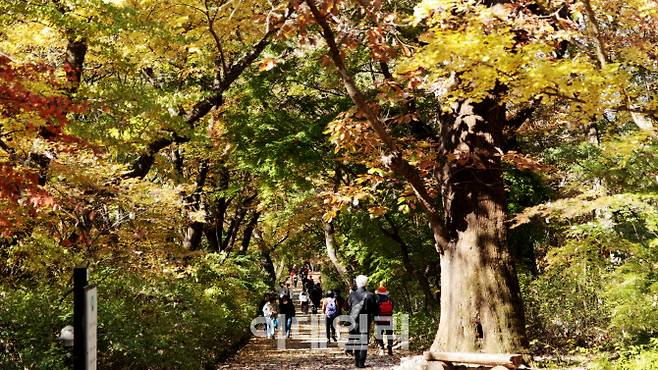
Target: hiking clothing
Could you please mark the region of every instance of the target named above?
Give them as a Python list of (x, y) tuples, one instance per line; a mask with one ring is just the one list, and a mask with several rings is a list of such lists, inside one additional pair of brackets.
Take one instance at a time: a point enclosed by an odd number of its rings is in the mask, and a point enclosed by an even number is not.
[(331, 340), (329, 339), (334, 339), (334, 341), (337, 341), (336, 336), (336, 330), (334, 326), (334, 322), (336, 318), (335, 316), (333, 317), (326, 317), (325, 325), (327, 342)]
[(392, 300), (389, 298), (388, 293), (385, 288), (380, 286), (380, 287), (377, 291), (379, 312), (375, 320), (375, 340), (379, 348), (383, 351), (384, 349), (384, 340), (387, 339), (387, 345), (388, 353), (392, 355), (393, 337), (393, 316), (394, 306)]
[(295, 312), (295, 307), (291, 300), (288, 300), (287, 303), (283, 303), (283, 300), (279, 305), (279, 313), (286, 316), (287, 317), (294, 317), (296, 313)]
[(367, 347), (369, 339), (370, 325), (373, 319), (378, 313), (378, 307), (377, 300), (374, 294), (366, 290), (364, 286), (352, 292), (348, 299), (350, 310), (350, 319), (353, 323), (345, 349), (354, 351), (356, 367), (360, 368), (365, 367), (365, 362), (367, 354)]

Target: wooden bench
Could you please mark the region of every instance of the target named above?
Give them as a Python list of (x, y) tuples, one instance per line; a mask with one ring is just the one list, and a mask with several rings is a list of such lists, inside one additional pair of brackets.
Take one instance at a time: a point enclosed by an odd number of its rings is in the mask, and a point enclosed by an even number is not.
[[(427, 351), (423, 353), (426, 361), (438, 361), (436, 369), (443, 369), (447, 370), (455, 368), (453, 364), (466, 364), (480, 366), (490, 367), (494, 370), (513, 369), (517, 369), (523, 365), (523, 356), (519, 354), (497, 354), (479, 353)], [(438, 364), (442, 362), (445, 366)], [(429, 369), (434, 370), (431, 366)]]

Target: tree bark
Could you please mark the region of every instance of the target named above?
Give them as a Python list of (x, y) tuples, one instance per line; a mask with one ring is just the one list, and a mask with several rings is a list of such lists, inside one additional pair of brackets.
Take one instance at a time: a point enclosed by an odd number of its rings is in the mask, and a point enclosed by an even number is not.
[(243, 233), (243, 235), (240, 249), (239, 254), (246, 254), (248, 250), (249, 245), (253, 235), (254, 230), (257, 224), (258, 220), (260, 216), (260, 212), (255, 211), (252, 216)]
[(261, 262), (268, 276), (268, 283), (271, 288), (275, 288), (276, 284), (276, 271), (273, 262), (271, 258), (270, 251), (264, 249), (260, 251), (261, 258)]
[(444, 185), (443, 191), (447, 226), (451, 242), (441, 257), (441, 307), (440, 322), (436, 337), (431, 349), (435, 351), (502, 353), (523, 353), (528, 350), (524, 327), (524, 318), (516, 272), (506, 238), (506, 194), (502, 178), (502, 168), (497, 151), (502, 141), (502, 128), (505, 117), (504, 108), (492, 99), (488, 98), (476, 104), (465, 100), (449, 115), (444, 116), (442, 128), (443, 150), (457, 158), (443, 167)]
[[(327, 255), (334, 266), (341, 280), (348, 286), (351, 284), (347, 269), (340, 261), (337, 254), (338, 247), (335, 236), (335, 230), (334, 219), (328, 222), (322, 221), (325, 240), (325, 244)], [(333, 185), (332, 189), (334, 193), (338, 192), (342, 176), (342, 171), (340, 167), (335, 168), (335, 174), (333, 178)]]
[(323, 226), (325, 238), (325, 243), (327, 254), (332, 263), (336, 269), (341, 280), (345, 283), (349, 285), (350, 281), (348, 274), (347, 268), (341, 263), (337, 255), (337, 244), (335, 238), (335, 229), (333, 220), (329, 222), (323, 222)]
[(82, 75), (85, 57), (88, 48), (86, 39), (82, 37), (77, 36), (75, 30), (71, 29), (67, 29), (67, 39), (68, 39), (65, 57), (64, 58), (64, 67), (67, 80), (66, 92), (70, 97), (77, 92), (81, 82)]
[[(212, 218), (213, 222), (206, 225), (205, 233), (211, 250), (217, 251), (221, 251), (224, 232), (224, 223), (230, 200), (223, 196), (222, 196), (217, 199), (212, 211)], [(227, 168), (222, 165), (218, 171), (218, 178), (217, 185), (215, 190), (222, 191), (228, 189), (230, 178), (230, 174)]]
[(395, 242), (399, 246), (403, 265), (408, 274), (415, 278), (424, 294), (425, 302), (425, 308), (437, 306), (437, 302), (431, 288), (429, 281), (424, 273), (419, 273), (411, 261), (408, 244), (403, 240), (399, 232), (399, 228), (390, 218), (385, 216), (387, 221), (391, 227), (391, 230), (388, 230), (382, 226), (380, 227), (382, 231), (387, 237)]
[[(206, 160), (200, 164), (196, 182), (196, 187), (194, 193), (189, 196), (187, 200), (190, 202), (190, 209), (194, 211), (201, 209), (201, 201), (202, 203), (201, 194), (207, 177), (208, 169), (208, 161)], [(183, 243), (184, 248), (191, 251), (199, 249), (203, 232), (204, 222), (194, 221), (187, 227), (184, 238)]]
[(329, 48), (329, 55), (337, 69), (349, 96), (362, 113), (383, 145), (382, 161), (390, 169), (408, 182), (429, 219), (438, 251), (441, 255), (441, 313), (439, 326), (432, 350), (458, 352), (504, 352), (523, 353), (527, 351), (524, 322), (517, 277), (506, 239), (506, 198), (498, 152), (502, 142), (502, 129), (505, 119), (504, 108), (490, 99), (477, 104), (462, 102), (442, 125), (443, 153), (458, 157), (459, 161), (447, 161), (443, 172), (444, 218), (441, 214), (417, 169), (404, 159), (393, 138), (375, 112), (371, 109), (346, 68), (332, 30), (327, 20), (312, 0), (306, 0)]

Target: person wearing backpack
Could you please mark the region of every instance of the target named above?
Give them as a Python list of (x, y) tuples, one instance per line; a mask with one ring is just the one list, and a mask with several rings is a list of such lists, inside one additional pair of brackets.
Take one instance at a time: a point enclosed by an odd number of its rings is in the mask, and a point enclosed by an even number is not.
[(375, 334), (376, 342), (379, 348), (379, 355), (384, 355), (384, 340), (387, 336), (387, 351), (388, 355), (392, 355), (393, 337), (393, 303), (390, 298), (387, 290), (382, 284), (376, 291), (378, 299), (378, 306), (379, 312), (377, 317), (375, 317)]
[(357, 368), (365, 368), (365, 362), (367, 355), (367, 349), (370, 333), (370, 327), (374, 317), (378, 314), (379, 310), (378, 308), (377, 299), (374, 294), (366, 289), (368, 278), (364, 275), (360, 275), (355, 278), (357, 289), (352, 292), (348, 299), (350, 310), (350, 333), (346, 349), (347, 353), (353, 353), (355, 357), (355, 364)]
[(335, 319), (339, 314), (339, 308), (333, 291), (329, 291), (326, 296), (322, 303), (322, 311), (325, 316), (327, 344), (332, 339), (337, 343), (336, 330), (333, 324)]

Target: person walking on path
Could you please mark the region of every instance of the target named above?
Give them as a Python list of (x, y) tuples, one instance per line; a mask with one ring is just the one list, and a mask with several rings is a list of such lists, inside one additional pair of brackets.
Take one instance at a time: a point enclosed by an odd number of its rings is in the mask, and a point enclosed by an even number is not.
[(283, 287), (283, 292), (284, 296), (287, 296), (290, 300), (292, 296), (292, 291), (290, 285), (290, 283), (286, 283), (286, 285), (284, 289)]
[(308, 290), (309, 294), (315, 285), (315, 283), (312, 277), (308, 277), (306, 281), (306, 285), (305, 285), (307, 292)]
[(307, 269), (303, 266), (302, 266), (299, 271), (300, 279), (301, 277), (302, 288), (305, 288), (306, 286), (307, 281), (308, 277), (308, 273)]
[(322, 298), (322, 289), (319, 283), (318, 283), (313, 286), (309, 292), (310, 297), (312, 305), (312, 312), (313, 314), (317, 314)]
[(379, 348), (379, 354), (384, 356), (384, 340), (387, 339), (387, 346), (386, 346), (388, 355), (392, 355), (393, 337), (393, 312), (394, 306), (389, 296), (389, 292), (382, 284), (376, 291), (378, 302), (378, 314), (375, 320), (375, 334), (376, 342)]
[(278, 284), (280, 285), (279, 286), (277, 290), (278, 298), (282, 298), (285, 294), (285, 290), (284, 283), (282, 282)]
[(308, 314), (309, 302), (309, 297), (307, 291), (304, 289), (303, 291), (299, 293), (299, 299), (301, 310), (303, 314)]
[(276, 333), (276, 329), (278, 325), (278, 318), (277, 320), (278, 312), (278, 308), (276, 302), (276, 297), (271, 297), (269, 301), (264, 305), (263, 310), (263, 314), (266, 320), (267, 330), (267, 338), (274, 338)]
[(371, 322), (378, 313), (378, 307), (377, 300), (374, 294), (366, 289), (368, 278), (364, 275), (360, 275), (355, 278), (357, 289), (351, 293), (348, 299), (350, 310), (350, 317), (351, 325), (350, 334), (346, 348), (348, 353), (353, 352), (355, 357), (355, 364), (357, 368), (365, 368), (365, 363), (367, 355), (367, 349), (369, 338)]
[(284, 315), (285, 325), (285, 333), (288, 340), (291, 336), (291, 330), (293, 319), (295, 316), (295, 308), (289, 296), (285, 295), (281, 300), (279, 306), (279, 314)]
[(337, 343), (336, 330), (333, 324), (336, 317), (340, 315), (339, 307), (334, 295), (335, 292), (329, 291), (325, 297), (322, 302), (322, 311), (325, 315), (326, 331), (327, 344), (332, 339)]

